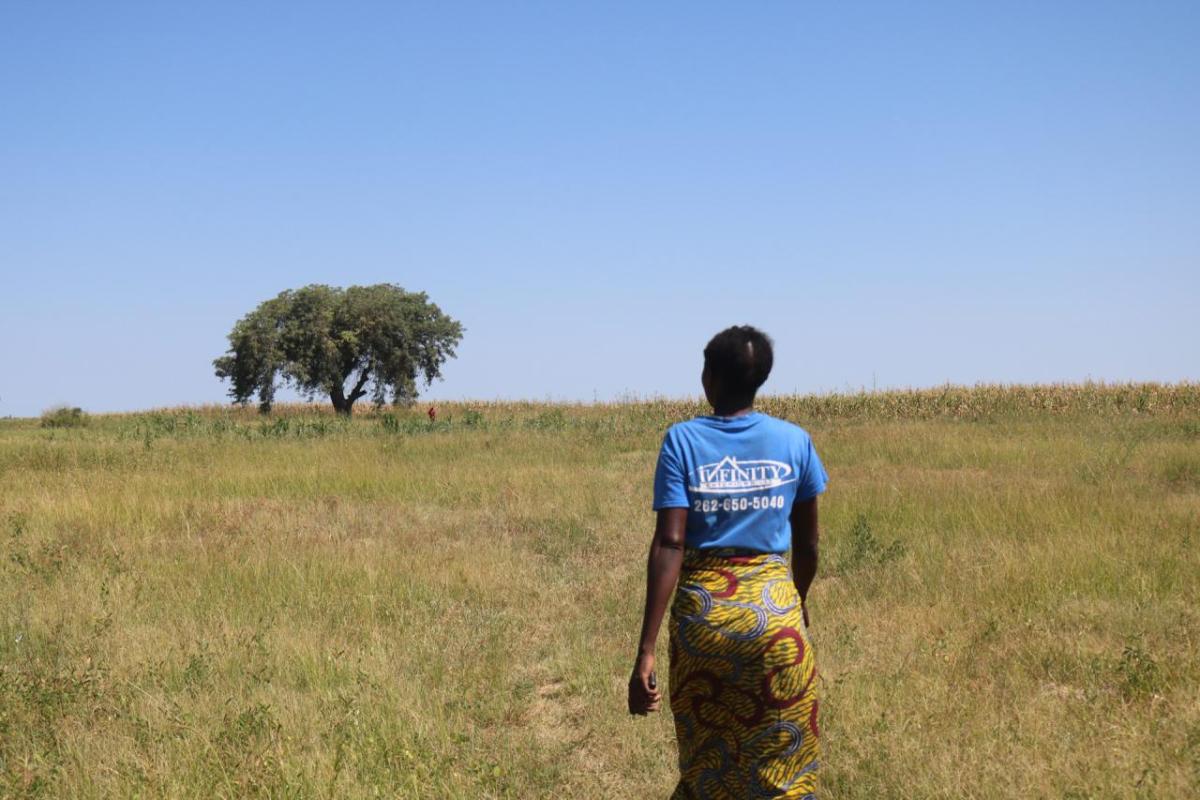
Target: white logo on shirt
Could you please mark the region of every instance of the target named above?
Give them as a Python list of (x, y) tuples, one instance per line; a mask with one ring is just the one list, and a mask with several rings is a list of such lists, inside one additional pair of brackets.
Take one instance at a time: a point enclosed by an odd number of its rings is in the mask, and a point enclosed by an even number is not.
[(792, 466), (782, 462), (770, 460), (747, 460), (739, 461), (731, 456), (726, 456), (719, 462), (703, 465), (694, 470), (692, 475), (697, 485), (689, 486), (690, 490), (700, 493), (719, 494), (729, 494), (750, 492), (774, 488), (798, 480), (792, 476)]

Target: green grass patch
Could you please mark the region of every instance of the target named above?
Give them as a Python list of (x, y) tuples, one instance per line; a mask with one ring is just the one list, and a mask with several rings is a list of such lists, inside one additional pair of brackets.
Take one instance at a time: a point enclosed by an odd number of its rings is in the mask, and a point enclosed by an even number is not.
[[(269, 417), (241, 408), (164, 409), (136, 414), (87, 416), (84, 426), (43, 426), (41, 419), (0, 421), (0, 797), (622, 798), (667, 796), (676, 776), (670, 715), (630, 720), (622, 696), (640, 621), (653, 464), (666, 425), (704, 411), (698, 401), (649, 400), (621, 404), (447, 403), (432, 422), (421, 408), (368, 409), (348, 420), (311, 406), (278, 406)], [(762, 409), (808, 427), (832, 476), (822, 503), (822, 567), (810, 596), (822, 702), (824, 793), (831, 797), (1190, 797), (1200, 784), (1200, 610), (1200, 390), (1194, 384), (941, 388), (922, 391), (763, 398)]]

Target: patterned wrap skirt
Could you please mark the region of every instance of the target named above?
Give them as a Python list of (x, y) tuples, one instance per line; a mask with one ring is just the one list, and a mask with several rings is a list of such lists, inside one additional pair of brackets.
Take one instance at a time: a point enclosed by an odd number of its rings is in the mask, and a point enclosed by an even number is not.
[(818, 761), (818, 733), (815, 660), (803, 621), (800, 601), (784, 556), (723, 549), (704, 550), (687, 548), (670, 618), (669, 702), (675, 721), (681, 778), (672, 799), (815, 798)]

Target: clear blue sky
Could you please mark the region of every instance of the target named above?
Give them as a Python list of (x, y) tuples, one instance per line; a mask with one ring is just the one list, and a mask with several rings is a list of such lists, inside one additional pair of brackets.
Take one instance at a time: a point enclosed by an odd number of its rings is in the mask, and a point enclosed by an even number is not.
[(1200, 2), (546, 3), (128, 3), (0, 0), (0, 415), (33, 415), (58, 402), (98, 411), (224, 400), (211, 366), (234, 320), (277, 292), (315, 282), (343, 285), (391, 282), (427, 291), (468, 333), (429, 398), (611, 399), (626, 394), (698, 395), (699, 352), (710, 334), (732, 323), (757, 323), (777, 340), (777, 366), (767, 392), (990, 382), (1197, 379), (1200, 337)]

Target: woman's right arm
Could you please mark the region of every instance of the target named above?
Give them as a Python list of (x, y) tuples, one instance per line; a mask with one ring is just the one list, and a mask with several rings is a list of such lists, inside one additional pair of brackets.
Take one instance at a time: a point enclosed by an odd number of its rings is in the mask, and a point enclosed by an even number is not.
[(629, 686), (629, 711), (636, 715), (658, 710), (661, 704), (661, 691), (653, 679), (657, 636), (672, 592), (678, 580), (682, 564), (686, 533), (687, 508), (665, 508), (658, 511), (655, 532), (650, 548), (647, 566), (647, 582), (646, 601), (637, 657)]
[(805, 626), (809, 627), (809, 609), (807, 601), (808, 592), (817, 570), (818, 562), (819, 529), (818, 518), (818, 500), (815, 496), (807, 500), (794, 503), (790, 517), (792, 541), (792, 569), (795, 585), (801, 599)]

